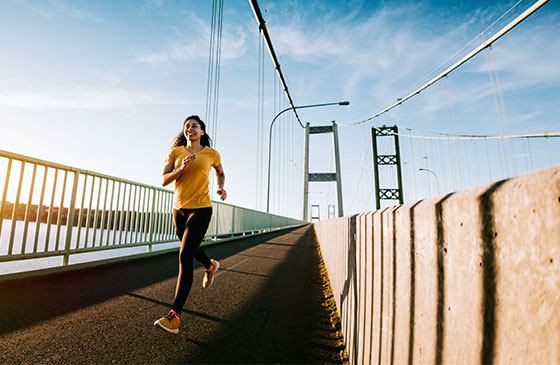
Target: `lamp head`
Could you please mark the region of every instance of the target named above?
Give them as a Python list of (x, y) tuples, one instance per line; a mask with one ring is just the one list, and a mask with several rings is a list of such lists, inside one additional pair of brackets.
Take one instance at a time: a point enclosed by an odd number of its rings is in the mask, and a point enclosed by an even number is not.
[(350, 102), (348, 101), (342, 101), (338, 103), (338, 105), (345, 106), (350, 104)]

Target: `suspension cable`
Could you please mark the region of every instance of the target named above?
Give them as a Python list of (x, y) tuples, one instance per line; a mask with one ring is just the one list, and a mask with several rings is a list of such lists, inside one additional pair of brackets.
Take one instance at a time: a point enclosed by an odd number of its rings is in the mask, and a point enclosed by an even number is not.
[[(505, 135), (473, 135), (455, 134), (436, 132), (431, 132), (421, 131), (406, 127), (397, 125), (399, 129), (421, 133), (429, 135), (416, 135), (399, 132), (389, 131), (383, 131), (386, 133), (410, 138), (440, 140), (457, 140), (480, 139), (490, 139), (513, 138), (549, 138), (560, 137), (560, 131), (529, 134)], [(380, 128), (374, 126), (375, 130), (380, 130)]]
[(214, 45), (215, 37), (216, 9), (216, 0), (213, 0), (212, 3), (211, 26), (210, 33), (210, 40), (208, 61), (207, 80), (206, 100), (205, 117), (206, 123), (210, 122), (211, 97), (213, 88), (213, 81), (214, 59)]
[(215, 78), (214, 99), (213, 106), (212, 129), (214, 137), (213, 143), (215, 147), (217, 145), (217, 141), (218, 117), (219, 95), (220, 85), (221, 63), (222, 28), (223, 22), (223, 0), (219, 0), (218, 18), (218, 22), (216, 39), (216, 53), (215, 72), (214, 70)]
[[(212, 5), (211, 28), (210, 38), (207, 87), (206, 100), (206, 122), (213, 135), (214, 148), (216, 147), (217, 135), (218, 104), (219, 96), (219, 86), (221, 62), (221, 43), (222, 35), (223, 13), (223, 0), (213, 0)], [(210, 179), (210, 191), (214, 191), (214, 175)]]
[(213, 0), (212, 5), (211, 26), (209, 52), (208, 63), (206, 100), (206, 110), (205, 119), (213, 134), (214, 144), (216, 143), (217, 131), (218, 106), (221, 62), (221, 50), (223, 15), (223, 0)]
[(352, 126), (361, 124), (373, 119), (387, 112), (423, 91), (456, 69), (496, 41), (548, 2), (550, 0), (538, 0), (537, 2), (491, 37), (485, 41), (479, 46), (454, 64), (420, 87), (403, 98), (398, 98), (396, 103), (394, 103), (369, 117), (354, 123), (336, 123), (342, 126)]
[(276, 71), (279, 78), (281, 82), (285, 93), (289, 101), (294, 114), (298, 122), (302, 128), (305, 128), (298, 115), (294, 104), (290, 94), (288, 88), (287, 84), (281, 70), (280, 65), (277, 58), (267, 29), (265, 23), (264, 19), (259, 8), (257, 0), (249, 0), (251, 6), (259, 26), (259, 29), (265, 41), (274, 65)]
[(487, 27), (474, 38), (453, 54), (447, 60), (443, 62), (431, 72), (405, 91), (405, 93), (409, 92), (428, 80), (434, 75), (441, 69), (450, 62), (458, 55), (474, 42), (481, 37), (486, 34), (486, 32), (499, 22), (503, 18), (515, 8), (524, 0), (520, 0), (515, 4), (497, 19), (491, 24)]

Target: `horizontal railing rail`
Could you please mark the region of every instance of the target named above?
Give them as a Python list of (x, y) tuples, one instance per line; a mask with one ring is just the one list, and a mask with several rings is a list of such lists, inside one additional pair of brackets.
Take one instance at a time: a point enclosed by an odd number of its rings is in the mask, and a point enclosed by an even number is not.
[[(63, 256), (62, 266), (68, 265), (70, 256), (76, 254), (123, 248), (146, 246), (151, 253), (153, 245), (177, 241), (172, 215), (173, 191), (120, 178), (0, 150), (0, 189), (1, 194), (0, 217), (0, 263), (39, 258)], [(302, 225), (302, 221), (218, 202), (212, 202), (214, 211), (207, 234), (207, 240), (215, 240), (261, 232), (275, 228)]]

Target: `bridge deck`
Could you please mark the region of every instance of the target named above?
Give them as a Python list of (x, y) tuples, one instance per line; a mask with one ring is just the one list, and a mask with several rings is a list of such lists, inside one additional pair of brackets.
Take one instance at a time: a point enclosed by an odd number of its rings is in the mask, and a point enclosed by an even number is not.
[(208, 255), (221, 261), (221, 268), (212, 288), (201, 288), (203, 269), (197, 265), (192, 291), (182, 316), (181, 330), (178, 335), (171, 335), (153, 327), (153, 321), (169, 310), (176, 282), (177, 253), (45, 277), (0, 283), (0, 363), (289, 363), (340, 363), (338, 338), (330, 323), (328, 311), (322, 304), (322, 288), (313, 229), (309, 225), (298, 229), (235, 241), (206, 248)]

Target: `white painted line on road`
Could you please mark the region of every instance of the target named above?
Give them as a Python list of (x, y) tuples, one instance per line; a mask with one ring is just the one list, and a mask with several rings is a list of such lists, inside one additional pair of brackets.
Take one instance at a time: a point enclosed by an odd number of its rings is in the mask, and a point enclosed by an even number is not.
[(223, 269), (226, 271), (221, 271), (214, 276), (215, 277), (217, 277), (223, 273), (230, 269), (232, 269), (240, 265), (249, 260), (249, 258), (247, 258), (236, 264), (230, 267)]

